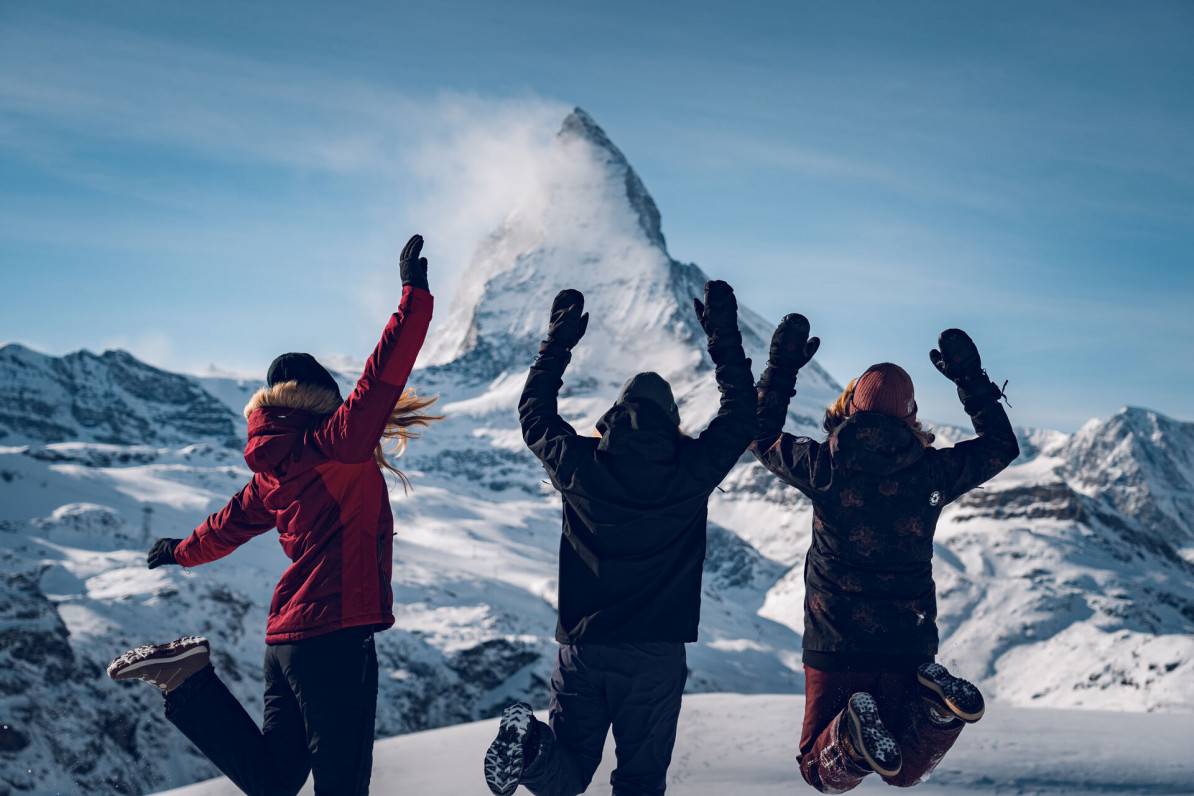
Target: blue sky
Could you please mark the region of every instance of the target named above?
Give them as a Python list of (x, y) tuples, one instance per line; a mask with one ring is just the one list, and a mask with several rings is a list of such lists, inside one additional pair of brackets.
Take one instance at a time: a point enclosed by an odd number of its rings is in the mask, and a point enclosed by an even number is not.
[(1191, 4), (1028, 3), (678, 4), (389, 3), (357, 4), (115, 4), (0, 4), (0, 336), (51, 352), (123, 346), (161, 366), (258, 371), (282, 349), (364, 355), (377, 329), (371, 308), (392, 286), (394, 258), (413, 226), (429, 235), (441, 294), (467, 252), (470, 230), (441, 223), (429, 210), (452, 200), (440, 177), (458, 168), (430, 143), (561, 115), (574, 104), (588, 109), (627, 154), (660, 205), (671, 253), (733, 283), (743, 301), (770, 318), (802, 310), (824, 339), (820, 361), (842, 381), (879, 359), (900, 362), (913, 371), (925, 417), (964, 421), (947, 383), (932, 373), (926, 355), (941, 327), (962, 325), (979, 341), (993, 376), (1009, 378), (1016, 422), (1069, 429), (1130, 402), (1194, 420), (1194, 21)]

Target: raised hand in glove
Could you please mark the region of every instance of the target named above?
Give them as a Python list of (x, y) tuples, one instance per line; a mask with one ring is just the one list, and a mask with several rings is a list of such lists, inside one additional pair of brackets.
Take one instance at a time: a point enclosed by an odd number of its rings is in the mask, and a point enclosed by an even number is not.
[(410, 286), (428, 290), (427, 272), (428, 262), (426, 258), (420, 256), (424, 241), (422, 235), (416, 234), (408, 240), (401, 254), (399, 263), (401, 280), (404, 286)]
[(584, 295), (575, 289), (567, 289), (560, 292), (553, 302), (545, 345), (558, 345), (570, 350), (577, 344), (586, 331), (589, 318), (588, 314), (583, 312), (584, 306)]
[(714, 338), (720, 334), (738, 333), (737, 310), (736, 298), (732, 288), (728, 283), (720, 280), (707, 281), (704, 287), (704, 301), (694, 298), (694, 308), (699, 322), (708, 337)]
[(967, 333), (959, 329), (947, 329), (940, 334), (938, 348), (930, 351), (929, 356), (935, 367), (944, 375), (955, 383), (983, 375), (981, 359), (976, 346)]
[(810, 327), (808, 319), (800, 314), (795, 313), (784, 316), (773, 334), (769, 351), (769, 365), (786, 370), (798, 370), (811, 360), (819, 348), (821, 340), (817, 337), (809, 337)]
[(147, 563), (149, 570), (165, 565), (178, 565), (174, 555), (175, 549), (182, 540), (174, 538), (161, 538), (156, 541), (147, 553)]

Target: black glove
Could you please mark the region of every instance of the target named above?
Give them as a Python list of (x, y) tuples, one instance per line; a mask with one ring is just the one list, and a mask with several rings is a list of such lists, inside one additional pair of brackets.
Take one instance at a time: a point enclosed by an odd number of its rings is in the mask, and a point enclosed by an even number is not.
[(424, 240), (421, 235), (416, 234), (409, 239), (400, 255), (400, 272), (402, 284), (408, 286), (429, 290), (427, 278), (428, 260), (420, 256)]
[(940, 372), (955, 383), (971, 380), (984, 375), (980, 356), (976, 346), (968, 335), (960, 329), (947, 329), (940, 334), (938, 344), (939, 348), (931, 350), (929, 354), (931, 361)]
[(584, 303), (583, 294), (573, 289), (567, 289), (560, 292), (553, 302), (547, 335), (544, 346), (555, 345), (570, 350), (577, 344), (586, 331), (589, 318), (588, 313), (583, 313)]
[(704, 302), (693, 298), (694, 307), (699, 323), (711, 342), (720, 337), (738, 335), (737, 304), (732, 287), (726, 282), (719, 280), (707, 281), (704, 287)]
[(981, 358), (973, 341), (964, 331), (957, 329), (946, 329), (939, 337), (938, 349), (930, 350), (930, 360), (939, 371), (957, 385), (959, 396), (967, 413), (972, 414), (989, 401), (1002, 399), (1007, 400), (1005, 390), (1007, 382), (1001, 387), (993, 382), (982, 368)]
[(147, 563), (149, 570), (165, 565), (177, 565), (178, 563), (174, 556), (175, 549), (182, 540), (174, 538), (161, 538), (156, 541), (147, 554)]
[(784, 370), (797, 371), (811, 360), (819, 348), (820, 342), (818, 337), (809, 337), (810, 325), (806, 316), (796, 313), (783, 316), (772, 337), (769, 352), (769, 364)]

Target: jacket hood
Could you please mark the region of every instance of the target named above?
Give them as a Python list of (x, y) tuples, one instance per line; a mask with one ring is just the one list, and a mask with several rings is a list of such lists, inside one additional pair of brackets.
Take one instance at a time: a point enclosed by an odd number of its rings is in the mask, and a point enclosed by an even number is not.
[(837, 464), (843, 468), (884, 475), (905, 469), (921, 459), (925, 454), (925, 445), (908, 424), (901, 419), (875, 412), (858, 412), (846, 419), (830, 436), (830, 449)]
[(300, 450), (304, 433), (321, 419), (335, 411), (342, 402), (338, 394), (326, 388), (290, 381), (261, 388), (250, 398), (243, 411), (248, 423), (248, 438), (244, 454), (246, 463), (253, 472), (270, 472), (276, 470), (288, 457)]
[(663, 410), (676, 427), (680, 426), (680, 419), (679, 410), (669, 383), (656, 372), (641, 372), (630, 378), (624, 385), (615, 404), (629, 401), (638, 402), (651, 402)]
[(597, 449), (617, 455), (635, 455), (651, 461), (664, 461), (674, 459), (680, 435), (679, 429), (666, 410), (649, 400), (621, 399), (602, 416), (596, 426), (602, 436)]

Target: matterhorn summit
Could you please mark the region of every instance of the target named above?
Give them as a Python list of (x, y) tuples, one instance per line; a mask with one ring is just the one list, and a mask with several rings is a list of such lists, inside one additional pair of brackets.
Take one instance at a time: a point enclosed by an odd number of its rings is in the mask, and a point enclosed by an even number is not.
[[(696, 265), (678, 262), (668, 254), (659, 209), (628, 160), (590, 115), (578, 107), (568, 115), (544, 153), (537, 190), (477, 247), (435, 348), (425, 360), (480, 383), (526, 372), (543, 334), (552, 298), (564, 287), (583, 291), (591, 318), (586, 337), (578, 346), (566, 382), (584, 381), (590, 394), (612, 400), (624, 380), (640, 370), (655, 370), (673, 383), (686, 429), (700, 428), (716, 408), (716, 390), (702, 332), (693, 313), (692, 298), (700, 296), (707, 279), (729, 276), (719, 268), (708, 274)], [(839, 387), (815, 362), (802, 371), (793, 415), (809, 427)], [(740, 303), (744, 344), (757, 372), (762, 370), (773, 325)]]

